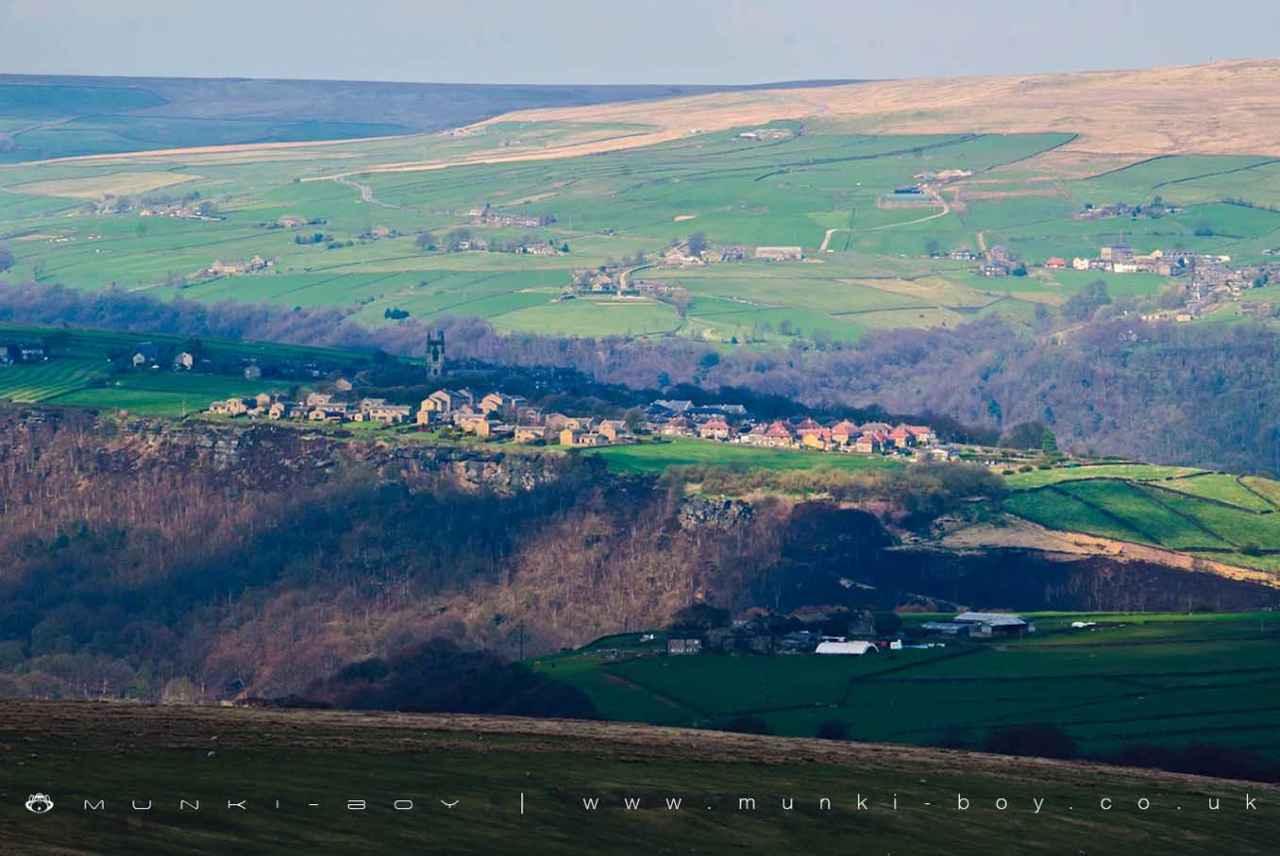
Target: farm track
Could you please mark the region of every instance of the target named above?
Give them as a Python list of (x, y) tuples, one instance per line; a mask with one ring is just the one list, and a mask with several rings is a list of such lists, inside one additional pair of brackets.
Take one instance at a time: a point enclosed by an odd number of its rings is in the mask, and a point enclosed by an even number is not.
[(397, 205), (381, 201), (376, 198), (372, 187), (352, 180), (346, 175), (335, 176), (333, 180), (337, 183), (354, 188), (359, 192), (362, 202), (390, 209), (400, 209), (402, 206)]

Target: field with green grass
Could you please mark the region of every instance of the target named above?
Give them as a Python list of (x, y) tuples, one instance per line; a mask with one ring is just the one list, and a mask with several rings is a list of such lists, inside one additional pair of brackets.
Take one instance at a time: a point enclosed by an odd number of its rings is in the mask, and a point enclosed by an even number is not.
[[(1280, 744), (1271, 725), (1280, 706), (1279, 618), (1271, 614), (1045, 614), (1027, 615), (1038, 631), (1022, 640), (986, 642), (949, 641), (944, 648), (879, 652), (858, 657), (806, 655), (778, 656), (738, 655), (659, 656), (661, 638), (646, 647), (625, 636), (575, 653), (539, 658), (536, 668), (587, 691), (607, 718), (663, 724), (712, 725), (745, 716), (760, 717), (777, 735), (812, 736), (823, 722), (842, 721), (854, 739), (927, 745), (943, 742), (979, 745), (994, 731), (1017, 724), (1050, 723), (1065, 730), (1085, 754), (1104, 756), (1127, 744), (1144, 742), (1173, 747), (1204, 741), (1243, 748), (1280, 760)], [(907, 630), (938, 616), (905, 616)], [(1094, 621), (1097, 626), (1080, 631), (1069, 626), (1074, 621)]]
[[(239, 367), (251, 360), (267, 366), (281, 363), (322, 365), (328, 370), (356, 370), (371, 364), (371, 355), (335, 349), (211, 339), (195, 341), (175, 336), (125, 333), (87, 329), (67, 329), (0, 323), (0, 344), (44, 344), (51, 358), (42, 362), (0, 366), (0, 399), (21, 403), (39, 403), (128, 412), (147, 416), (180, 416), (207, 408), (215, 400), (289, 388), (289, 381), (267, 377), (252, 381), (245, 379)], [(214, 368), (177, 372), (166, 367), (135, 370), (121, 367), (119, 356), (129, 353), (144, 341), (172, 351), (198, 347), (201, 356), (210, 360)]]
[[(1274, 786), (978, 754), (600, 723), (489, 717), (17, 702), (0, 709), (0, 739), (24, 755), (1, 778), (0, 836), (16, 852), (38, 856), (87, 851), (102, 854), (219, 854), (232, 852), (360, 854), (390, 852), (593, 854), (653, 853), (844, 852), (855, 839), (861, 851), (880, 853), (947, 853), (984, 856), (1007, 846), (1049, 852), (1199, 854), (1206, 839), (1226, 853), (1262, 856), (1280, 830), (1272, 805), (1279, 794)], [(55, 806), (45, 817), (25, 812), (22, 801), (35, 792), (49, 794)], [(1257, 800), (1258, 811), (1242, 811), (1245, 791)], [(1205, 794), (1221, 798), (1221, 812), (1208, 811)], [(971, 801), (968, 812), (955, 810), (958, 793)], [(84, 802), (101, 800), (102, 810), (85, 811)], [(129, 800), (152, 807), (141, 817)]]
[(1103, 464), (1031, 470), (1005, 477), (1013, 493), (1002, 503), (1005, 511), (1052, 529), (1078, 532), (1186, 552), (1237, 565), (1275, 572), (1280, 571), (1280, 482), (1258, 477), (1206, 472), (1185, 468), (1130, 464)]
[[(797, 338), (855, 340), (871, 329), (955, 325), (977, 310), (1026, 324), (1037, 304), (1058, 304), (1100, 277), (1116, 297), (1154, 296), (1166, 284), (1159, 276), (1037, 272), (1031, 277), (994, 280), (973, 276), (967, 264), (927, 258), (927, 251), (1004, 243), (1033, 263), (1051, 255), (1094, 254), (1098, 245), (1119, 240), (1117, 223), (1073, 219), (1077, 197), (1100, 203), (1125, 200), (1130, 184), (1087, 182), (1058, 196), (983, 198), (921, 223), (918, 211), (877, 209), (876, 199), (921, 171), (963, 167), (982, 175), (1065, 142), (1066, 135), (873, 136), (818, 132), (766, 145), (745, 144), (731, 130), (594, 158), (467, 166), (438, 171), (359, 174), (361, 164), (464, 153), (475, 141), (433, 137), (354, 142), (340, 151), (304, 147), (270, 158), (177, 155), (121, 165), (15, 165), (0, 170), (0, 228), (18, 261), (10, 276), (91, 289), (115, 283), (161, 296), (356, 308), (361, 320), (380, 325), (390, 307), (423, 319), (458, 313), (486, 318), (501, 330), (585, 335), (686, 336), (727, 343), (784, 344)], [(651, 257), (696, 231), (716, 244), (794, 244), (806, 248), (809, 259), (795, 263), (734, 262), (695, 268), (650, 268), (643, 275), (689, 291), (683, 312), (657, 301), (556, 300), (574, 271), (645, 252)], [(1236, 254), (1259, 252), (1280, 225), (1280, 214), (1199, 200), (1180, 215), (1123, 225), (1134, 246), (1174, 243)], [(489, 239), (536, 239), (570, 244), (570, 254), (547, 258), (495, 252), (426, 253), (413, 244), (416, 232), (444, 233), (459, 227)], [(217, 207), (217, 221), (93, 214), (93, 202), (108, 193), (156, 197), (197, 194)], [(214, 261), (242, 259), (256, 254), (277, 260), (269, 273), (227, 277), (194, 276)], [(468, 212), (488, 204), (498, 213), (548, 219), (550, 225), (523, 229), (475, 228)], [(591, 132), (578, 126), (532, 127), (498, 124), (490, 133), (522, 138), (542, 133), (550, 144)], [(301, 228), (275, 228), (282, 216), (317, 221)], [(319, 233), (321, 244), (299, 244), (294, 239)], [(1206, 223), (1214, 225), (1212, 238), (1192, 234)], [(350, 178), (323, 180), (340, 167)], [(818, 250), (832, 228), (826, 253)]]
[[(375, 326), (393, 308), (427, 320), (451, 313), (487, 318), (499, 331), (658, 337), (676, 335), (732, 346), (768, 347), (817, 340), (852, 341), (880, 328), (953, 326), (983, 314), (1030, 326), (1039, 307), (1056, 306), (1101, 278), (1114, 298), (1152, 299), (1170, 283), (1155, 275), (1043, 270), (1036, 266), (1051, 256), (1094, 256), (1099, 246), (1126, 240), (1138, 250), (1188, 248), (1255, 262), (1280, 240), (1280, 172), (1275, 157), (1183, 155), (1058, 166), (1053, 156), (1073, 141), (1073, 133), (868, 134), (853, 124), (815, 116), (769, 123), (786, 137), (750, 142), (734, 127), (586, 157), (476, 160), (496, 152), (531, 153), (615, 141), (654, 129), (643, 122), (506, 118), (460, 134), (416, 133), (479, 109), (475, 101), (454, 102), (433, 91), (433, 115), (384, 108), (377, 84), (335, 84), (344, 98), (316, 105), (316, 89), (297, 83), (276, 118), (192, 119), (179, 107), (193, 99), (230, 106), (280, 82), (244, 81), (223, 92), (215, 82), (150, 80), (128, 85), (13, 80), (0, 85), (0, 131), (11, 138), (0, 165), (0, 239), (17, 259), (7, 277), (95, 290), (112, 284), (158, 296), (347, 308)], [(800, 263), (730, 262), (694, 267), (646, 267), (641, 276), (683, 290), (681, 301), (557, 300), (576, 271), (646, 254), (649, 261), (696, 232), (715, 245), (797, 245), (808, 256)], [(440, 237), (462, 227), (489, 241), (545, 240), (571, 247), (567, 255), (546, 257), (499, 252), (426, 252), (414, 240), (424, 230)], [(937, 252), (1005, 245), (1030, 265), (1030, 276), (987, 279)], [(948, 169), (973, 173), (938, 185), (941, 202), (916, 208), (885, 205), (895, 188)], [(1077, 218), (1086, 205), (1146, 204), (1157, 198), (1177, 209), (1156, 218)], [(139, 208), (185, 197), (213, 205), (213, 220), (140, 217)], [(244, 260), (256, 254), (276, 261), (269, 273), (226, 277), (197, 275), (216, 260)], [(565, 92), (493, 88), (483, 94), (495, 107), (554, 103)], [(35, 161), (39, 158), (173, 147), (165, 156)], [(181, 146), (290, 141), (299, 145), (218, 152), (177, 150)], [(473, 212), (487, 207), (494, 214), (535, 219), (541, 226), (476, 225)], [(94, 209), (111, 195), (138, 203), (121, 214)], [(615, 90), (619, 99), (652, 97), (642, 86)], [(571, 95), (592, 102), (609, 94), (589, 87)], [(446, 169), (400, 168), (446, 163)]]
[(622, 474), (660, 474), (670, 467), (691, 465), (749, 469), (780, 470), (799, 470), (828, 467), (843, 470), (885, 469), (902, 465), (892, 459), (878, 456), (847, 455), (788, 449), (765, 449), (701, 440), (680, 438), (598, 448), (584, 452), (603, 460), (611, 472)]

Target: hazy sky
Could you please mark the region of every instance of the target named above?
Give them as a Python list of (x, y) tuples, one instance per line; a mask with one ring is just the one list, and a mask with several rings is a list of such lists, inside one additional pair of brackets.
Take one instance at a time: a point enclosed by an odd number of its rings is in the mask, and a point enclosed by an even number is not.
[(773, 0), (496, 0), (432, 2), (401, 0), (0, 0), (0, 72), (183, 76), (227, 76), (506, 83), (727, 83), (819, 78), (882, 78), (1137, 67), (1280, 55), (1280, 2), (1276, 0), (1057, 0)]

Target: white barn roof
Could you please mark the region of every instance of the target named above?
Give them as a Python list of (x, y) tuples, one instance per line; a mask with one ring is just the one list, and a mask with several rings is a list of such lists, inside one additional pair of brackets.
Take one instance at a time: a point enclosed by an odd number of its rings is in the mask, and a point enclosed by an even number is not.
[(951, 620), (960, 623), (977, 623), (986, 624), (994, 627), (999, 626), (1024, 626), (1028, 623), (1018, 615), (1003, 613), (969, 612), (964, 612)]
[(846, 641), (842, 642), (830, 641), (822, 641), (816, 648), (815, 653), (820, 654), (855, 655), (862, 655), (870, 652), (874, 652), (878, 649), (873, 642), (863, 641)]

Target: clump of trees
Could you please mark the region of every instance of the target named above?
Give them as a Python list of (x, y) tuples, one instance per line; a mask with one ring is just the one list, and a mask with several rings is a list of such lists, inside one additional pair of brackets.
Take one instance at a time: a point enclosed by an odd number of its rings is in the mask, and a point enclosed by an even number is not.
[(1097, 280), (1088, 284), (1078, 293), (1069, 298), (1062, 306), (1063, 317), (1072, 322), (1080, 322), (1090, 320), (1099, 308), (1112, 302), (1105, 281)]
[(591, 701), (580, 689), (538, 673), (522, 663), (507, 662), (488, 652), (463, 650), (451, 640), (434, 638), (386, 658), (370, 658), (347, 665), (330, 678), (319, 681), (301, 695), (309, 701), (346, 709), (421, 712), (447, 712), (571, 718), (594, 718), (598, 715)]

